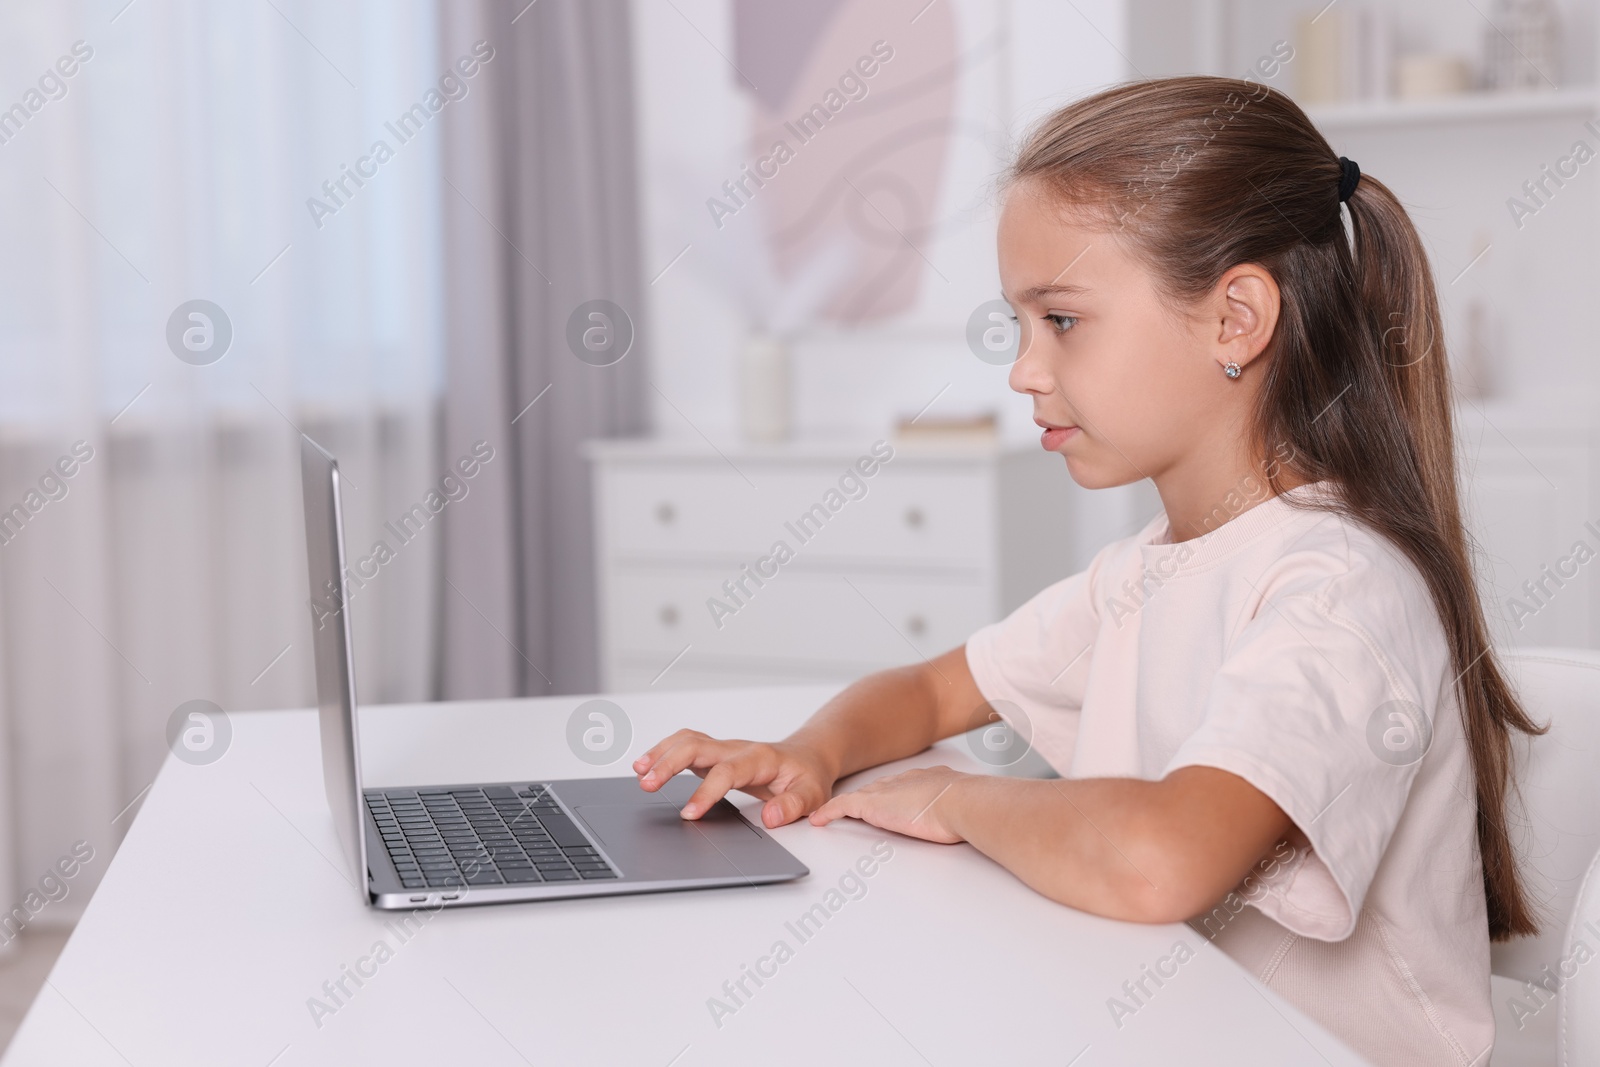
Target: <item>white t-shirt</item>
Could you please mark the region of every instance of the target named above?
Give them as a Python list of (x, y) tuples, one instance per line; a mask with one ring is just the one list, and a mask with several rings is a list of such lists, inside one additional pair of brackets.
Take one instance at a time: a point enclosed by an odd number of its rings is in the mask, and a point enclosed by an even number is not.
[[(1200, 538), (1173, 545), (1165, 516), (1099, 552), (1086, 571), (1048, 587), (1006, 618), (973, 634), (965, 650), (979, 690), (1064, 777), (1163, 777), (1181, 766), (1204, 765), (1236, 773), (1275, 801), (1310, 841), (1310, 851), (1281, 843), (1213, 912), (1190, 925), (1375, 1064), (1482, 1064), (1493, 1039), (1486, 909), (1475, 826), (1475, 792), (1444, 632), (1420, 574), (1386, 538), (1329, 511), (1296, 506), (1283, 497), (1267, 500)], [(1323, 483), (1294, 490), (1287, 497), (1309, 499), (1329, 490)]]

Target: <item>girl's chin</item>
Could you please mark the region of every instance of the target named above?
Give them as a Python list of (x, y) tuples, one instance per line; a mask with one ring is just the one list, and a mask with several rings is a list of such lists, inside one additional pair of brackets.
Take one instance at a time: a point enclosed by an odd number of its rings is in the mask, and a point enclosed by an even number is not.
[(1129, 484), (1139, 480), (1141, 476), (1136, 474), (1131, 477), (1127, 475), (1124, 464), (1118, 463), (1115, 469), (1109, 469), (1105, 466), (1088, 460), (1081, 456), (1063, 452), (1063, 456), (1069, 475), (1079, 487), (1090, 490), (1111, 488)]

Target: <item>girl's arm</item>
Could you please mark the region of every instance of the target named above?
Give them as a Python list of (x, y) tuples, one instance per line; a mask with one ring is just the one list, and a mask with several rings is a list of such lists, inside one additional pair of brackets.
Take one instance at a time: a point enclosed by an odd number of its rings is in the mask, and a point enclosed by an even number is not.
[(1196, 766), (1179, 769), (1160, 781), (1126, 778), (1035, 780), (963, 774), (946, 767), (914, 770), (879, 780), (831, 799), (810, 817), (818, 826), (847, 815), (884, 828), (938, 842), (968, 841), (1043, 895), (1062, 903), (1106, 917), (1147, 922), (1182, 921), (1213, 907), (1281, 839), (1304, 840), (1278, 805), (1243, 779), (1218, 769)]
[(982, 718), (987, 705), (968, 669), (964, 648), (957, 648), (923, 664), (878, 672), (843, 690), (784, 742), (717, 741), (697, 731), (680, 731), (655, 746), (633, 765), (644, 789), (652, 792), (686, 768), (705, 779), (682, 811), (695, 819), (732, 788), (763, 798), (763, 824), (773, 828), (809, 814), (818, 826), (847, 815), (900, 833), (940, 842), (968, 841), (1038, 891), (1057, 901), (1103, 916), (1159, 923), (1189, 918), (1216, 904), (1281, 839), (1304, 840), (1277, 804), (1238, 776), (1208, 767), (1185, 767), (1158, 781), (1135, 779), (1031, 780), (959, 773), (947, 767), (915, 770), (870, 782), (858, 790), (829, 799), (837, 778), (922, 751), (936, 740), (964, 732)]
[(968, 668), (964, 647), (958, 647), (922, 664), (878, 672), (856, 682), (827, 703), (787, 740), (806, 745), (829, 755), (839, 777), (921, 752), (938, 740), (972, 729), (989, 709)]
[(986, 703), (967, 668), (964, 647), (959, 647), (921, 664), (881, 671), (861, 679), (830, 700), (784, 742), (768, 743), (715, 739), (697, 731), (681, 730), (657, 744), (632, 765), (644, 790), (655, 791), (685, 768), (705, 779), (681, 811), (686, 818), (697, 818), (733, 788), (767, 800), (761, 816), (768, 827), (789, 823), (814, 811), (829, 799), (837, 778), (920, 752), (939, 739), (967, 731), (986, 710)]

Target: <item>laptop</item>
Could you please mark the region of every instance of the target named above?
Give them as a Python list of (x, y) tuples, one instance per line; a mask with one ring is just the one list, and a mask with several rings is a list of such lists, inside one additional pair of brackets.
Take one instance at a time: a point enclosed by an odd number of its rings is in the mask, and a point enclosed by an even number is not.
[(700, 782), (696, 776), (682, 772), (656, 793), (645, 793), (634, 776), (363, 788), (359, 736), (338, 461), (302, 434), (302, 479), (322, 760), (327, 795), (342, 846), (365, 901), (379, 909), (455, 906), (764, 884), (808, 875), (808, 869), (724, 798), (698, 821), (683, 820), (678, 812)]

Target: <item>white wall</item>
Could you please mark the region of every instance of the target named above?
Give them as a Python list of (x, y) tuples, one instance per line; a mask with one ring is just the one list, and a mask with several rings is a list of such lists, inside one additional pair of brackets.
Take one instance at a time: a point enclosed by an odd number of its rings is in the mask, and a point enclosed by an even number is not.
[[(977, 62), (959, 86), (957, 112), (988, 128), (987, 146), (969, 137), (954, 138), (938, 216), (966, 220), (946, 237), (918, 248), (933, 265), (924, 268), (919, 311), (887, 326), (854, 331), (813, 331), (796, 344), (796, 426), (801, 435), (881, 433), (899, 415), (913, 415), (938, 394), (934, 411), (945, 414), (998, 410), (1007, 429), (1025, 436), (1032, 431), (1030, 405), (1006, 389), (1004, 368), (981, 363), (968, 352), (962, 334), (967, 315), (981, 302), (999, 296), (994, 247), (993, 186), (1012, 142), (1029, 123), (1073, 97), (1123, 78), (1127, 32), (1119, 0), (1096, 0), (1070, 5), (1048, 0), (969, 0), (955, 3), (959, 40), (967, 45), (993, 28), (1000, 33), (999, 53)], [(697, 429), (718, 442), (736, 437), (734, 354), (744, 332), (740, 312), (705, 274), (708, 242), (727, 237), (713, 229), (704, 202), (741, 163), (748, 104), (725, 57), (733, 55), (730, 5), (724, 0), (677, 0), (676, 6), (641, 0), (634, 4), (647, 272), (651, 277), (689, 244), (690, 251), (651, 287), (645, 323), (656, 385), (671, 403), (654, 394), (655, 424), (662, 436), (694, 435)], [(893, 33), (893, 20), (923, 5), (885, 4), (885, 37)]]

